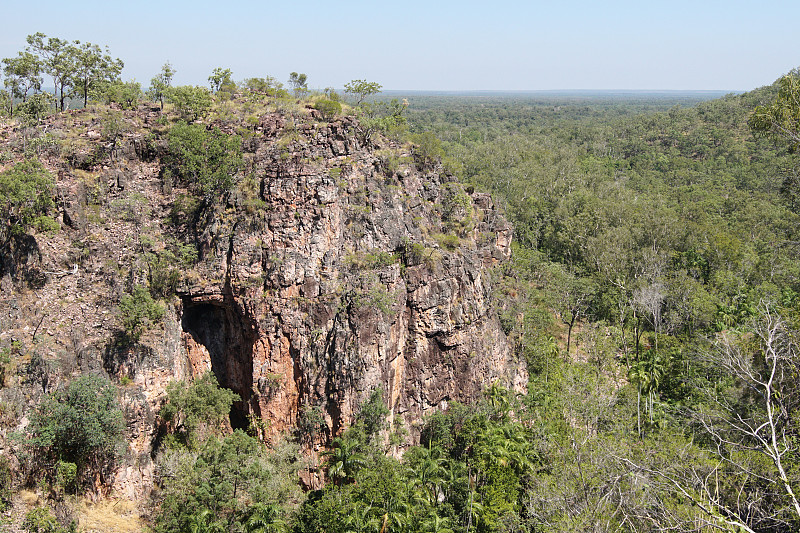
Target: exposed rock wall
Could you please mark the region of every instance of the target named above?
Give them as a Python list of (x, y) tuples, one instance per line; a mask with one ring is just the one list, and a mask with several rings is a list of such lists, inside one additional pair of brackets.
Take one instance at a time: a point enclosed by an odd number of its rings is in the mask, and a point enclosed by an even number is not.
[[(132, 135), (120, 148), (122, 155), (88, 174), (64, 166), (58, 176), (65, 229), (57, 235), (36, 235), (39, 251), (26, 267), (41, 270), (44, 281), (35, 291), (23, 290), (6, 271), (0, 313), (4, 328), (0, 341), (22, 340), (48, 358), (65, 361), (56, 383), (79, 371), (104, 371), (131, 383), (122, 389), (131, 442), (129, 458), (117, 477), (118, 488), (134, 493), (148, 482), (156, 416), (167, 382), (211, 371), (241, 397), (230, 416), (232, 427), (245, 427), (251, 415), (268, 421), (268, 437), (292, 428), (304, 406), (320, 408), (327, 426), (320, 445), (352, 423), (360, 404), (376, 387), (383, 387), (392, 419), (402, 419), (413, 442), (422, 416), (453, 401), (471, 402), (495, 379), (519, 390), (528, 382), (524, 364), (514, 359), (489, 302), (488, 267), (510, 256), (511, 229), (487, 195), (467, 192), (437, 167), (419, 170), (408, 147), (387, 142), (369, 149), (359, 146), (348, 118), (329, 124), (272, 114), (262, 116), (255, 135), (246, 141), (248, 171), (256, 187), (249, 194), (237, 189), (226, 204), (207, 211), (197, 224), (167, 224), (167, 216), (180, 190), (165, 186), (160, 177), (159, 144), (144, 148), (143, 135)], [(124, 346), (114, 340), (119, 325), (114, 306), (122, 292), (147, 278), (137, 241), (151, 229), (197, 245), (200, 261), (184, 273), (162, 324), (148, 332), (136, 346)], [(147, 211), (114, 218), (106, 214), (118, 199), (146, 197)], [(101, 188), (109, 198), (101, 208), (91, 206), (91, 187)], [(25, 341), (37, 321), (46, 341)], [(74, 265), (79, 265), (76, 274), (53, 275)]]

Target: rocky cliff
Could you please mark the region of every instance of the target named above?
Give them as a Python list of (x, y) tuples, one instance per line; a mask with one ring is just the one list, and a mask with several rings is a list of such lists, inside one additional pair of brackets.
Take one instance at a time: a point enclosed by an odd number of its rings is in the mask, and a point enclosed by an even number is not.
[[(438, 165), (419, 157), (414, 146), (381, 139), (362, 147), (352, 118), (323, 121), (313, 109), (269, 110), (245, 120), (219, 119), (209, 121), (228, 133), (243, 132), (244, 166), (230, 195), (198, 210), (191, 193), (165, 171), (167, 123), (154, 108), (135, 111), (82, 110), (59, 116), (39, 128), (37, 153), (56, 178), (59, 231), (41, 232), (14, 243), (4, 257), (0, 303), (0, 344), (13, 347), (13, 364), (0, 397), (17, 413), (4, 421), (6, 433), (26, 423), (25, 413), (38, 398), (81, 372), (103, 372), (119, 382), (128, 425), (130, 451), (116, 478), (117, 488), (133, 494), (149, 483), (158, 410), (168, 382), (211, 371), (241, 398), (231, 413), (232, 427), (246, 427), (255, 418), (266, 439), (292, 428), (305, 413), (317, 412), (325, 422), (311, 443), (323, 446), (352, 422), (363, 400), (381, 386), (392, 420), (402, 421), (412, 442), (424, 415), (453, 401), (469, 402), (495, 380), (519, 390), (528, 382), (524, 364), (514, 359), (489, 303), (489, 267), (509, 257), (511, 229), (487, 195), (467, 191)], [(120, 298), (137, 286), (163, 282), (164, 276), (166, 313), (133, 343), (121, 334)], [(8, 127), (1, 132), (7, 168), (21, 149), (24, 131)], [(117, 126), (112, 135), (107, 122), (112, 115)]]

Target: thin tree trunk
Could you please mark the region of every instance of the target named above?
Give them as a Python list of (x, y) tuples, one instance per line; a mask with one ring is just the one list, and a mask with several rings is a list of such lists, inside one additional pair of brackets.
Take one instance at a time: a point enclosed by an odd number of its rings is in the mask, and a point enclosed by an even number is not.
[(638, 434), (640, 438), (642, 437), (641, 424), (641, 411), (640, 407), (641, 401), (641, 387), (640, 384), (637, 388), (637, 428)]
[(570, 354), (571, 338), (571, 334), (576, 320), (576, 316), (574, 313), (571, 315), (571, 319), (568, 325), (568, 336), (566, 350), (566, 356), (564, 360), (569, 361)]

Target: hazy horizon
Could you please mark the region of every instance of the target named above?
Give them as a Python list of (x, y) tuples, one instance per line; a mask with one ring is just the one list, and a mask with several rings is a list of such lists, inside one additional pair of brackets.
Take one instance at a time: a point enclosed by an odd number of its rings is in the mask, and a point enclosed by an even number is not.
[(285, 83), (291, 71), (307, 73), (309, 88), (341, 87), (351, 79), (368, 79), (396, 91), (697, 91), (740, 92), (766, 85), (798, 65), (795, 24), (800, 18), (800, 3), (762, 1), (757, 8), (742, 0), (697, 2), (681, 1), (644, 3), (622, 0), (601, 3), (582, 1), (559, 3), (502, 1), (491, 3), (444, 0), (435, 3), (413, 0), (397, 5), (351, 0), (335, 3), (312, 0), (303, 3), (234, 1), (228, 3), (143, 0), (134, 6), (90, 0), (75, 4), (43, 0), (35, 4), (13, 3), (4, 9), (5, 27), (0, 37), (0, 57), (12, 57), (25, 47), (25, 36), (40, 31), (50, 36), (108, 46), (111, 55), (125, 61), (124, 80), (135, 79), (145, 86), (167, 60), (176, 68), (175, 83), (205, 85), (213, 67), (231, 68), (235, 79), (272, 76)]

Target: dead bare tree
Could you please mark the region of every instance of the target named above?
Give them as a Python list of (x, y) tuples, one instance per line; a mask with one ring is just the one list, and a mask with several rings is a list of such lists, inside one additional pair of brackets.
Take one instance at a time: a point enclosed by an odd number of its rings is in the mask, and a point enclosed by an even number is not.
[(758, 316), (746, 327), (719, 333), (713, 343), (713, 348), (702, 356), (706, 369), (703, 408), (687, 413), (696, 423), (697, 434), (678, 449), (673, 449), (656, 459), (657, 454), (648, 459), (618, 456), (617, 460), (628, 468), (632, 475), (641, 476), (655, 493), (672, 495), (691, 504), (699, 513), (691, 517), (691, 522), (658, 497), (651, 506), (652, 516), (638, 518), (645, 521), (652, 520), (656, 531), (664, 530), (664, 524), (671, 524), (681, 530), (691, 525), (698, 530), (717, 530), (793, 532), (800, 526), (800, 506), (797, 496), (800, 479), (796, 461), (800, 453), (800, 431), (793, 416), (800, 408), (800, 365), (797, 335), (774, 307), (761, 303)]
[(773, 465), (773, 481), (781, 486), (790, 505), (794, 519), (800, 524), (800, 504), (795, 487), (797, 480), (789, 477), (786, 458), (798, 452), (797, 429), (793, 424), (791, 413), (800, 405), (800, 390), (796, 378), (800, 369), (796, 337), (780, 314), (768, 305), (762, 304), (759, 316), (746, 331), (727, 330), (719, 334), (709, 362), (715, 364), (732, 377), (738, 387), (738, 393), (733, 395), (715, 394), (711, 397), (714, 409), (699, 413), (697, 417), (705, 432), (715, 441), (719, 458), (746, 472), (751, 469), (737, 458), (736, 451), (755, 451), (766, 457)]

